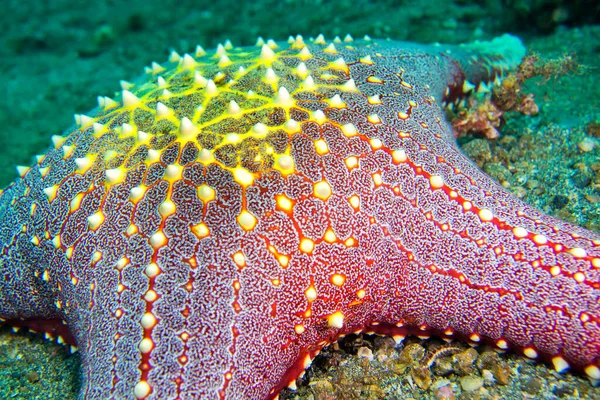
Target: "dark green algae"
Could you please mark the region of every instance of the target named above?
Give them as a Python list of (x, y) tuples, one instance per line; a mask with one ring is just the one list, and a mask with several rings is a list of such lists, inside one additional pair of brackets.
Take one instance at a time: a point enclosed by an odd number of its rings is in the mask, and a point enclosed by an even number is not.
[[(600, 122), (600, 61), (600, 27), (583, 27), (571, 29), (559, 29), (550, 36), (525, 39), (528, 49), (538, 51), (543, 58), (554, 58), (573, 51), (579, 62), (590, 67), (579, 73), (543, 82), (538, 78), (528, 82), (526, 89), (534, 93), (540, 111), (537, 116), (507, 115), (500, 138), (494, 141), (473, 137), (459, 139), (463, 148), (484, 170), (517, 196), (550, 214), (600, 233), (600, 140), (593, 124)], [(116, 78), (133, 78), (152, 60), (166, 58), (167, 40), (179, 50), (189, 50), (195, 43), (177, 38), (197, 37), (202, 44), (216, 45), (216, 39), (224, 40), (214, 22), (198, 28), (193, 36), (186, 27), (176, 27), (168, 32), (156, 32), (155, 38), (144, 41), (140, 38), (148, 26), (146, 9), (110, 23), (100, 24), (80, 38), (76, 53), (65, 49), (52, 53), (52, 46), (60, 47), (56, 27), (42, 27), (40, 35), (30, 35), (11, 50), (17, 56), (0, 62), (6, 82), (0, 82), (8, 97), (0, 101), (0, 144), (3, 156), (0, 162), (0, 182), (6, 184), (15, 177), (14, 164), (30, 164), (31, 156), (47, 147), (51, 136), (70, 124), (69, 112), (85, 112), (94, 106), (94, 96), (118, 90)], [(600, 398), (600, 389), (592, 387), (585, 377), (570, 373), (558, 374), (544, 364), (532, 362), (514, 354), (500, 355), (483, 346), (473, 351), (465, 344), (457, 343), (459, 353), (437, 358), (431, 367), (421, 370), (419, 366), (423, 359), (438, 351), (443, 342), (437, 339), (425, 341), (410, 337), (397, 348), (389, 338), (361, 336), (347, 338), (323, 351), (303, 378), (297, 392), (285, 391), (281, 397), (290, 399), (361, 398), (512, 399), (535, 398), (549, 399)], [(75, 398), (80, 384), (78, 354), (70, 355), (66, 347), (54, 344), (38, 335), (11, 332), (8, 327), (0, 330), (0, 399), (31, 399)], [(438, 32), (432, 32), (431, 21), (420, 26), (416, 23), (408, 30), (391, 22), (397, 10), (390, 11), (389, 19), (374, 18), (368, 13), (355, 14), (360, 2), (353, 2), (354, 7), (341, 8), (338, 18), (339, 31), (319, 28), (319, 11), (314, 15), (315, 24), (280, 26), (275, 27), (264, 24), (256, 31), (235, 25), (230, 36), (235, 44), (249, 45), (258, 34), (283, 40), (291, 30), (314, 33), (344, 34), (349, 31), (356, 36), (365, 34), (421, 41), (441, 40), (456, 42), (493, 36), (463, 17), (448, 11), (445, 19), (440, 15), (430, 16), (440, 20)], [(31, 79), (48, 78), (47, 70), (66, 67), (65, 58), (76, 64), (77, 77), (67, 80), (68, 74), (57, 72), (48, 85)], [(58, 23), (66, 21), (81, 23), (76, 11), (66, 11)], [(211, 16), (209, 11), (197, 11), (197, 19), (205, 21)], [(405, 8), (405, 13), (417, 21), (419, 12)], [(479, 9), (471, 8), (472, 15), (483, 18)], [(331, 5), (324, 5), (323, 16)], [(124, 34), (126, 44), (119, 44)]]

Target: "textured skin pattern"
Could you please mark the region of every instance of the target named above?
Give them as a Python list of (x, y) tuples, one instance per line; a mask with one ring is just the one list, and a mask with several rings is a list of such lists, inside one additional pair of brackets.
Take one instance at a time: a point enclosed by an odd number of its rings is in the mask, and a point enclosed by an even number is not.
[(457, 149), (440, 103), (459, 95), (465, 79), (492, 79), (510, 64), (499, 57), (472, 57), (468, 49), (420, 46), (390, 41), (325, 42), (319, 38), (308, 45), (298, 38), (289, 44), (275, 43), (249, 48), (220, 47), (207, 55), (199, 48), (195, 57), (174, 55), (162, 66), (155, 63), (138, 82), (124, 90), (118, 102), (102, 96), (92, 116), (77, 116), (78, 126), (64, 137), (54, 137), (54, 146), (5, 191), (0, 199), (0, 317), (12, 324), (42, 323), (40, 319), (65, 321), (83, 357), (83, 399), (124, 398), (271, 398), (295, 380), (322, 347), (353, 331), (377, 332), (396, 336), (433, 334), (475, 342), (486, 341), (552, 362), (559, 371), (571, 366), (599, 380), (600, 242), (592, 233), (548, 216), (513, 197), (483, 173)]

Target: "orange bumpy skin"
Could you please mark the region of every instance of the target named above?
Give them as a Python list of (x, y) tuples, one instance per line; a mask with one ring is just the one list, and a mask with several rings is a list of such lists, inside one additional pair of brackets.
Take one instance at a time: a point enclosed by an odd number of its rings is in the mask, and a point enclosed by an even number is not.
[[(319, 350), (346, 333), (365, 331), (391, 335), (400, 341), (406, 334), (432, 335), (492, 344), (551, 362), (559, 372), (571, 367), (585, 372), (592, 380), (600, 379), (599, 275), (600, 241), (592, 233), (548, 216), (513, 197), (473, 165), (457, 148), (440, 105), (460, 100), (469, 90), (486, 89), (519, 60), (524, 50), (517, 39), (506, 36), (495, 41), (464, 46), (426, 46), (390, 41), (325, 39), (321, 36), (308, 42), (297, 36), (287, 43), (259, 42), (256, 47), (234, 48), (229, 42), (208, 53), (199, 47), (194, 55), (171, 54), (169, 62), (149, 66), (144, 77), (132, 84), (125, 82), (119, 99), (99, 97), (99, 107), (88, 116), (76, 115), (77, 126), (62, 137), (53, 137), (54, 146), (30, 168), (19, 168), (20, 176), (0, 197), (0, 317), (9, 324), (51, 328), (48, 321), (64, 321), (68, 329), (51, 327), (81, 349), (83, 365), (82, 398), (274, 398), (282, 388), (293, 384)], [(504, 54), (493, 54), (486, 48), (507, 44)]]

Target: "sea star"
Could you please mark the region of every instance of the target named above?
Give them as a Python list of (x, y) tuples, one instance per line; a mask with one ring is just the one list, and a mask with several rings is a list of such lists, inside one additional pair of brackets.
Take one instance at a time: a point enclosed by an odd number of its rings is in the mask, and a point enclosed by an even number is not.
[(347, 333), (363, 331), (390, 335), (399, 340), (410, 334), (486, 342), (551, 362), (558, 371), (573, 367), (600, 381), (600, 239), (585, 230), (550, 217), (516, 199), (480, 171), (458, 149), (441, 105), (460, 99), (470, 90), (485, 90), (523, 56), (521, 41), (510, 36), (464, 46), (427, 46), (391, 41), (316, 38), (307, 43), (299, 36), (284, 43), (258, 41), (257, 47), (237, 48), (227, 43), (208, 53), (199, 46), (193, 56), (172, 53), (167, 64), (153, 63), (135, 84), (124, 82), (119, 101), (99, 96), (99, 107), (91, 116), (76, 115), (77, 127), (64, 136), (53, 136), (54, 145), (32, 168), (18, 167), (20, 176), (0, 197), (0, 317), (9, 324), (53, 332), (81, 350), (83, 370), (82, 398), (273, 398), (301, 374), (321, 348)]

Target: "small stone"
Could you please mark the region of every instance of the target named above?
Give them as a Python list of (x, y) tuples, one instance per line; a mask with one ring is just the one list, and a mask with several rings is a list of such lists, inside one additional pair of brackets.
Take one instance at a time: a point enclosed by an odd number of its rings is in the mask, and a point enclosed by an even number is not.
[(467, 392), (474, 392), (478, 390), (483, 387), (484, 382), (482, 378), (478, 377), (465, 376), (460, 379), (462, 389)]
[(569, 198), (563, 195), (557, 195), (552, 198), (551, 203), (554, 209), (561, 209), (565, 207), (569, 202)]
[(571, 178), (573, 182), (577, 188), (582, 189), (586, 187), (591, 183), (592, 179), (587, 175), (583, 173), (577, 173)]
[(445, 386), (438, 388), (435, 392), (435, 398), (438, 400), (452, 400), (456, 399), (454, 391), (450, 386)]
[(482, 376), (486, 385), (492, 385), (495, 381), (495, 379), (492, 372), (490, 370), (486, 369), (485, 369), (480, 372), (482, 372)]
[(493, 351), (484, 351), (479, 357), (477, 361), (477, 364), (480, 369), (490, 369), (491, 367), (499, 362), (499, 357), (497, 353)]
[(535, 189), (539, 187), (540, 183), (538, 180), (532, 179), (528, 181), (527, 181), (526, 185), (527, 189), (531, 189), (529, 190)]
[(588, 201), (591, 203), (600, 203), (600, 195), (593, 194), (589, 194), (585, 196), (587, 201)]
[(429, 369), (420, 367), (419, 365), (415, 367), (411, 368), (410, 372), (413, 379), (416, 385), (421, 389), (426, 390), (430, 387), (432, 382), (431, 375)]
[(511, 371), (507, 363), (501, 360), (499, 363), (493, 365), (491, 369), (493, 375), (497, 382), (502, 385), (506, 385), (509, 383), (509, 379)]
[(526, 173), (522, 172), (518, 172), (513, 175), (512, 180), (513, 181), (515, 185), (523, 185), (528, 181), (528, 177)]
[[(508, 384), (511, 371), (509, 365), (503, 360), (499, 356), (496, 352), (492, 351), (485, 351), (480, 356), (477, 362), (478, 367), (482, 370), (486, 371), (490, 371), (492, 375), (494, 380), (499, 384), (504, 385)], [(484, 375), (484, 378), (488, 379)]]
[(395, 345), (396, 347), (395, 341), (391, 337), (387, 336), (376, 336), (373, 341), (376, 358), (381, 362), (387, 359), (396, 353)]
[(374, 357), (371, 349), (367, 347), (360, 347), (357, 352), (357, 355), (358, 357), (367, 359), (370, 361), (372, 361)]
[(455, 370), (458, 375), (464, 376), (472, 374), (474, 369), (473, 365), (479, 354), (474, 348), (470, 348), (465, 351), (460, 353), (453, 356), (453, 359), (455, 363)]
[(542, 388), (542, 382), (539, 378), (535, 377), (530, 377), (532, 378), (528, 380), (524, 382), (523, 382), (522, 386), (524, 390), (528, 393), (532, 395), (535, 395), (539, 393), (541, 388)]
[(597, 143), (594, 139), (590, 138), (585, 138), (577, 144), (580, 150), (584, 152), (589, 152), (593, 150), (598, 144)]
[(406, 346), (403, 350), (400, 356), (400, 362), (406, 364), (411, 365), (419, 361), (423, 358), (425, 353), (425, 349), (421, 345), (413, 343)]

